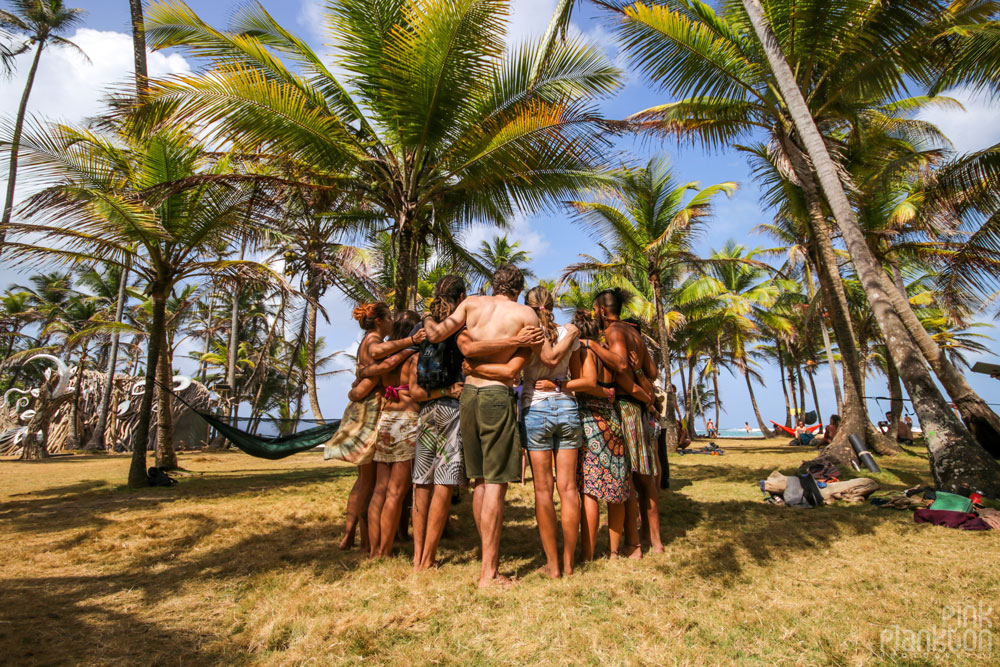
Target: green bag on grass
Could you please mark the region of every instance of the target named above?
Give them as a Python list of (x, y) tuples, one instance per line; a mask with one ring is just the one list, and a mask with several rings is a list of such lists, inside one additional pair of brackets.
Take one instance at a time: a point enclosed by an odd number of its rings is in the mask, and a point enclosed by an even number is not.
[(953, 511), (967, 513), (972, 512), (972, 502), (969, 498), (959, 495), (941, 491), (937, 491), (935, 500), (930, 507), (931, 510), (936, 510)]

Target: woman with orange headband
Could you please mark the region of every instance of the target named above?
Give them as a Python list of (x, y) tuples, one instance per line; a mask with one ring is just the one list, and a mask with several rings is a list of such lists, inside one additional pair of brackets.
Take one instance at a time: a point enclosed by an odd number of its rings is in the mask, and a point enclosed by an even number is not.
[[(373, 460), (378, 432), (377, 428), (381, 409), (381, 395), (378, 389), (380, 375), (396, 368), (414, 352), (405, 349), (426, 338), (424, 331), (401, 340), (384, 341), (391, 332), (394, 322), (390, 308), (383, 302), (362, 304), (354, 309), (353, 315), (365, 333), (357, 352), (357, 381), (348, 396), (350, 400), (337, 433), (325, 445), (324, 458), (342, 460), (359, 465), (359, 474), (350, 494), (346, 510), (345, 533), (340, 543), (340, 549), (348, 549), (353, 546), (358, 523), (367, 517), (369, 503), (375, 487), (375, 465)], [(369, 552), (368, 530), (365, 525), (362, 529), (362, 548)]]

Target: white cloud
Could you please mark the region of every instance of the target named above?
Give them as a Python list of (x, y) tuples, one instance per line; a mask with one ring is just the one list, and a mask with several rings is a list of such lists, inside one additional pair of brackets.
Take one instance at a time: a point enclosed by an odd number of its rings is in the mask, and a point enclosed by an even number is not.
[(518, 212), (514, 217), (508, 227), (503, 229), (490, 225), (473, 225), (460, 234), (458, 239), (466, 248), (477, 253), (482, 242), (491, 240), (495, 237), (506, 235), (511, 243), (518, 242), (519, 248), (530, 255), (532, 268), (536, 268), (538, 262), (546, 253), (550, 246), (549, 242), (543, 234), (535, 229), (533, 222), (536, 217), (544, 217), (544, 213), (538, 216), (527, 216)]
[(517, 43), (532, 38), (539, 38), (545, 33), (554, 12), (557, 3), (556, 0), (511, 0), (511, 5), (507, 39), (508, 43)]
[[(134, 72), (131, 35), (122, 33), (82, 28), (71, 39), (89, 56), (89, 62), (73, 50), (50, 46), (43, 52), (29, 102), (29, 113), (63, 121), (76, 122), (97, 114), (103, 109), (104, 94), (113, 87), (131, 83)], [(15, 75), (9, 80), (0, 82), (0, 113), (12, 117), (16, 112), (31, 63), (31, 52), (18, 56)], [(154, 77), (190, 71), (190, 67), (184, 58), (178, 54), (148, 53), (147, 60), (149, 74)]]
[(311, 42), (315, 41), (322, 42), (326, 37), (325, 28), (324, 3), (320, 0), (302, 0), (297, 19), (298, 24), (302, 27), (309, 33), (306, 37)]
[[(130, 85), (134, 76), (131, 35), (123, 33), (82, 28), (69, 38), (87, 54), (89, 61), (70, 49), (49, 47), (43, 52), (28, 104), (28, 113), (37, 117), (60, 122), (79, 123), (100, 113), (104, 107), (104, 95), (115, 86)], [(31, 63), (32, 52), (17, 57), (15, 74), (9, 79), (0, 81), (0, 115), (12, 120), (16, 114)], [(184, 57), (177, 54), (149, 53), (147, 59), (149, 74), (154, 77), (191, 71)], [(4, 261), (0, 273), (0, 289), (16, 279), (13, 267)], [(0, 176), (0, 194), (6, 191), (6, 168)], [(16, 195), (18, 200), (29, 193), (19, 181)]]
[(1000, 143), (1000, 104), (981, 91), (975, 91), (965, 88), (957, 88), (945, 92), (943, 96), (952, 97), (962, 104), (964, 110), (937, 108), (926, 109), (917, 116), (922, 120), (936, 124), (943, 133), (950, 138), (956, 151), (963, 153), (979, 150)]

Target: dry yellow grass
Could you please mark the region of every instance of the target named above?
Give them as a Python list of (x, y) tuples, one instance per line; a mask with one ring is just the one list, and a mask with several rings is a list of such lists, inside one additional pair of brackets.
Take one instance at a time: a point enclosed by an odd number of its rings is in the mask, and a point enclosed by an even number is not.
[[(726, 457), (672, 457), (672, 489), (661, 498), (666, 553), (635, 562), (596, 562), (566, 580), (551, 581), (534, 572), (541, 562), (530, 484), (511, 487), (500, 569), (520, 578), (512, 592), (477, 592), (474, 528), (467, 496), (456, 509), (455, 538), (444, 540), (442, 569), (416, 576), (409, 570), (410, 543), (394, 558), (377, 564), (335, 549), (353, 469), (328, 465), (312, 452), (273, 463), (234, 453), (182, 453), (181, 465), (192, 473), (174, 488), (130, 491), (120, 486), (128, 465), (124, 457), (74, 457), (39, 463), (0, 462), (0, 649), (4, 662), (31, 664), (332, 664), (361, 661), (391, 664), (573, 664), (792, 665), (999, 664), (1000, 645), (953, 652), (892, 653), (880, 644), (880, 633), (897, 625), (905, 632), (942, 627), (942, 605), (993, 604), (1000, 599), (1000, 540), (995, 533), (971, 533), (914, 524), (909, 514), (866, 506), (795, 510), (764, 505), (755, 482), (777, 468), (792, 470), (809, 453), (769, 441), (725, 441)], [(910, 455), (883, 460), (882, 484), (898, 489), (927, 481), (925, 458)]]

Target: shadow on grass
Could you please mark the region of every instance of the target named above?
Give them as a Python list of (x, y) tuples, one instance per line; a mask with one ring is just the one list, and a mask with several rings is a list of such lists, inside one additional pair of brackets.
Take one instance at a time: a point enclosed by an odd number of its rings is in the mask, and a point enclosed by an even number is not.
[[(294, 568), (307, 571), (327, 582), (341, 580), (365, 565), (361, 553), (336, 550), (341, 528), (325, 520), (285, 517), (245, 527), (245, 533), (218, 546), (207, 538), (238, 523), (208, 505), (174, 520), (169, 538), (159, 538), (144, 520), (143, 512), (180, 499), (210, 500), (245, 496), (249, 504), (258, 493), (302, 484), (306, 493), (316, 493), (322, 484), (355, 474), (353, 468), (319, 468), (284, 471), (213, 473), (186, 478), (177, 487), (139, 491), (95, 490), (103, 482), (82, 482), (19, 498), (0, 507), (0, 518), (13, 540), (18, 533), (42, 534), (81, 528), (87, 529), (52, 546), (61, 550), (82, 549), (89, 538), (97, 536), (113, 516), (147, 542), (137, 558), (111, 574), (19, 578), (1, 580), (0, 651), (32, 663), (237, 663), (247, 660), (237, 647), (228, 652), (206, 648), (224, 643), (227, 620), (207, 618), (202, 629), (180, 631), (167, 622), (155, 622), (129, 612), (134, 607), (154, 611), (176, 591), (190, 585), (216, 590), (256, 586), (262, 575)], [(726, 459), (705, 457), (704, 463), (674, 467), (673, 489), (660, 494), (661, 530), (665, 546), (684, 539), (694, 530), (699, 543), (678, 559), (654, 561), (654, 566), (668, 575), (698, 578), (739, 578), (749, 564), (779, 562), (792, 553), (813, 552), (818, 558), (840, 539), (873, 533), (882, 522), (908, 520), (902, 513), (865, 507), (825, 507), (812, 510), (795, 510), (754, 501), (697, 501), (675, 490), (700, 479), (754, 484), (774, 467), (726, 466)], [(508, 497), (501, 548), (501, 570), (524, 578), (544, 564), (530, 492)], [(453, 511), (452, 537), (443, 539), (440, 552), (443, 562), (461, 565), (478, 563), (478, 543), (470, 494), (466, 493)], [(607, 553), (607, 526), (600, 533), (598, 553)], [(397, 554), (412, 557), (412, 541), (397, 546)], [(472, 574), (468, 582), (442, 581), (442, 585), (473, 585)]]
[(27, 532), (50, 532), (82, 527), (97, 527), (111, 522), (100, 515), (118, 511), (143, 511), (180, 500), (206, 500), (244, 495), (249, 496), (278, 488), (327, 482), (356, 474), (355, 467), (326, 467), (282, 471), (267, 470), (226, 473), (202, 473), (184, 478), (175, 486), (132, 490), (122, 487), (106, 490), (107, 482), (95, 480), (48, 488), (40, 491), (21, 494), (0, 506), (0, 522), (8, 523), (17, 530)]
[[(190, 556), (191, 548), (215, 531), (220, 521), (203, 513), (186, 518), (192, 525), (184, 536), (149, 552), (115, 574), (5, 579), (0, 584), (4, 602), (0, 611), (0, 652), (21, 656), (27, 664), (119, 663), (128, 664), (211, 664), (240, 662), (236, 657), (205, 649), (226, 627), (210, 627), (206, 621), (204, 633), (192, 632), (190, 626), (179, 632), (133, 616), (126, 611), (138, 603), (145, 609), (168, 600), (173, 593), (190, 584), (222, 589), (236, 582), (251, 586), (253, 576), (302, 565), (327, 582), (339, 580), (358, 564), (360, 557), (336, 551), (327, 525), (284, 523), (268, 531), (252, 534), (230, 545), (205, 551), (193, 558), (175, 558), (178, 551)], [(136, 592), (142, 596), (141, 603), (134, 598)]]

